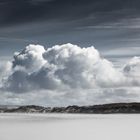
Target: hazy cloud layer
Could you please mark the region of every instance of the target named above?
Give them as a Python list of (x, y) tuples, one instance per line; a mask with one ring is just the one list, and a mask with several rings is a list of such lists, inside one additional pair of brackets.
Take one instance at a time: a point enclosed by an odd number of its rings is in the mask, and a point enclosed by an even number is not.
[(114, 67), (112, 63), (106, 59), (102, 57), (98, 51), (93, 46), (84, 48), (68, 43), (69, 44), (57, 45), (47, 49), (40, 45), (30, 45), (20, 52), (16, 52), (14, 55), (13, 60), (5, 65), (1, 64), (0, 71), (0, 80), (1, 92), (0, 96), (5, 99), (0, 103), (23, 104), (29, 104), (36, 103), (34, 104), (54, 105), (77, 104), (91, 104), (108, 102), (123, 101), (127, 101), (131, 100), (139, 99), (140, 73), (139, 75), (140, 65), (140, 58), (136, 57), (132, 58), (121, 70)]

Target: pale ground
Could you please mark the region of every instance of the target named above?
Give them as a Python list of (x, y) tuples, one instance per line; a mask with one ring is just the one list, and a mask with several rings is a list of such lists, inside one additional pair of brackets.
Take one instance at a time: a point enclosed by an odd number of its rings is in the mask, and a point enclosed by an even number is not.
[(125, 115), (120, 114), (116, 115), (89, 115), (56, 114), (0, 114), (0, 140), (140, 140), (140, 116), (139, 114)]

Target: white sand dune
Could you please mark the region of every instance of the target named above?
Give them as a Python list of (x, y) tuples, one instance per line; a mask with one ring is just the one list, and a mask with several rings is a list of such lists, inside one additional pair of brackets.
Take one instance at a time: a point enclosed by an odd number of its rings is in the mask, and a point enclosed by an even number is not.
[(90, 115), (68, 114), (0, 114), (0, 140), (140, 140), (140, 116), (139, 114), (125, 115), (119, 114), (115, 115)]

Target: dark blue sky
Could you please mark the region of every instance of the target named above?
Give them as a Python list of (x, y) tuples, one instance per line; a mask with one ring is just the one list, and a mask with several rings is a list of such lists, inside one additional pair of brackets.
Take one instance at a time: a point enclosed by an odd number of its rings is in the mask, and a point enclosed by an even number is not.
[[(50, 47), (55, 44), (72, 43), (85, 47), (93, 45), (98, 49), (104, 53), (108, 55), (107, 51), (111, 51), (117, 48), (121, 51), (122, 47), (125, 55), (124, 48), (129, 48), (131, 47), (138, 48), (140, 43), (139, 39), (140, 37), (140, 1), (138, 0), (88, 0), (0, 0), (0, 56), (12, 56), (12, 52), (21, 50), (22, 48), (31, 43), (37, 44), (36, 43), (44, 45)], [(135, 54), (139, 53), (137, 50)]]

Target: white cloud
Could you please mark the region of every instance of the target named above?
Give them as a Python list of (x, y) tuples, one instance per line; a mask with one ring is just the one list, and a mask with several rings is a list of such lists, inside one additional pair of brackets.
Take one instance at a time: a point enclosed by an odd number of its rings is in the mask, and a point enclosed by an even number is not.
[(2, 85), (4, 80), (6, 80), (9, 75), (10, 77), (10, 75), (12, 71), (11, 72), (12, 68), (12, 63), (8, 61), (4, 62), (6, 61), (1, 61), (0, 68), (0, 89), (2, 86), (4, 85)]
[(140, 76), (140, 57), (133, 57), (125, 66), (124, 68), (124, 72), (132, 76)]
[[(6, 101), (13, 103), (13, 102), (18, 103), (17, 98), (21, 104), (30, 103), (51, 105), (54, 104), (60, 105), (69, 104), (89, 104), (109, 102), (118, 101), (128, 101), (138, 96), (139, 87), (140, 83), (140, 77), (138, 77), (140, 68), (140, 58), (136, 57), (131, 60), (124, 67), (121, 72), (120, 69), (114, 68), (113, 64), (108, 60), (101, 57), (99, 52), (93, 47), (82, 48), (76, 45), (68, 43), (69, 44), (57, 45), (52, 47), (45, 50), (43, 46), (37, 45), (31, 45), (27, 46), (24, 50), (14, 55), (14, 60), (6, 66), (0, 70), (1, 75), (1, 92), (4, 93), (0, 95), (5, 98)], [(6, 75), (3, 73), (3, 69), (8, 69), (5, 71)], [(136, 88), (138, 89), (133, 91), (135, 93), (129, 92)], [(10, 99), (8, 98), (10, 93)]]
[(31, 72), (36, 71), (42, 67), (46, 62), (43, 57), (42, 55), (45, 51), (44, 47), (40, 45), (30, 45), (28, 46), (23, 50), (19, 53), (17, 51), (14, 56), (13, 65), (14, 69), (23, 68), (26, 70), (24, 71)]
[(131, 84), (131, 86), (140, 86), (140, 57), (132, 57), (134, 58), (130, 59), (130, 61), (125, 65), (123, 69), (124, 73), (128, 80)]

